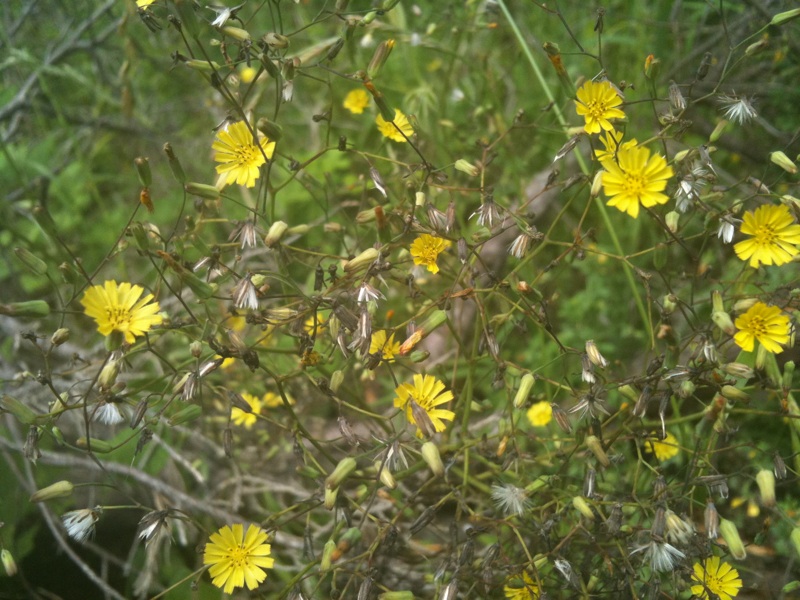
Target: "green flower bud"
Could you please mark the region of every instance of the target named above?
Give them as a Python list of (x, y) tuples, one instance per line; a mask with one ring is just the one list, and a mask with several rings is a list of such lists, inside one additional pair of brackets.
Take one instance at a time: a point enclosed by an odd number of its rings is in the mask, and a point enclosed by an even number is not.
[(778, 26), (784, 24), (800, 16), (800, 9), (794, 9), (786, 11), (774, 15), (769, 25)]
[(276, 142), (282, 138), (282, 127), (266, 118), (259, 118), (256, 124), (256, 128), (272, 141), (276, 141)]
[(746, 558), (747, 553), (739, 534), (735, 524), (727, 519), (721, 518), (719, 525), (719, 532), (720, 534), (727, 544), (732, 556), (737, 560), (742, 560)]
[(442, 477), (445, 471), (438, 448), (435, 443), (431, 441), (423, 442), (421, 449), (421, 453), (423, 458), (435, 476)]
[(169, 418), (168, 422), (170, 426), (178, 426), (193, 421), (202, 416), (202, 410), (199, 405), (189, 404), (177, 412)]
[(391, 489), (395, 489), (397, 484), (396, 480), (393, 475), (385, 465), (381, 468), (382, 461), (378, 460), (373, 463), (376, 470), (379, 478), (382, 483), (387, 487)]
[(370, 265), (376, 260), (378, 259), (380, 252), (375, 248), (368, 248), (351, 260), (345, 263), (344, 268), (345, 272), (350, 273), (357, 271)]
[(454, 165), (455, 169), (459, 171), (467, 174), (473, 177), (477, 176), (481, 172), (475, 165), (464, 159), (458, 159)]
[(326, 489), (332, 490), (338, 488), (353, 472), (356, 468), (357, 464), (355, 459), (351, 457), (346, 457), (339, 462), (334, 470), (327, 478), (325, 484)]
[(332, 562), (332, 556), (336, 548), (336, 542), (332, 539), (328, 539), (324, 545), (320, 561), (320, 574), (324, 574), (330, 570)]
[(40, 300), (34, 300), (32, 301), (26, 301), (7, 304), (0, 304), (0, 315), (4, 315), (17, 318), (39, 318), (48, 316), (50, 313), (49, 305), (44, 301)]
[(121, 370), (122, 362), (121, 360), (109, 360), (102, 369), (98, 379), (99, 386), (104, 389), (110, 389), (114, 384)]
[(709, 142), (712, 143), (716, 142), (721, 136), (728, 124), (728, 121), (724, 120), (720, 120), (717, 124), (712, 132), (709, 137)]
[(146, 157), (138, 157), (134, 159), (134, 165), (140, 182), (143, 187), (150, 187), (152, 180), (152, 176), (149, 163), (149, 159)]
[(85, 449), (89, 449), (95, 453), (108, 453), (115, 449), (110, 443), (104, 440), (93, 438), (80, 437), (76, 441), (76, 446)]
[(0, 406), (4, 410), (12, 414), (19, 421), (23, 424), (28, 425), (34, 424), (37, 420), (38, 415), (34, 411), (17, 399), (4, 394), (0, 400)]
[(590, 192), (590, 197), (594, 198), (598, 196), (602, 189), (602, 182), (603, 170), (599, 170), (595, 175), (592, 181)]
[(335, 370), (332, 375), (329, 386), (332, 392), (336, 393), (343, 382), (344, 378), (344, 372), (341, 370)]
[(519, 387), (513, 401), (514, 408), (521, 408), (526, 402), (535, 381), (534, 375), (527, 373), (521, 378)]
[(198, 196), (205, 199), (216, 200), (220, 197), (220, 192), (215, 186), (193, 182), (188, 182), (184, 184), (184, 188), (187, 193)]
[(30, 502), (37, 503), (47, 501), (58, 498), (66, 497), (71, 495), (74, 489), (74, 485), (70, 482), (66, 480), (61, 480), (46, 487), (38, 490), (31, 495)]
[(755, 371), (749, 366), (742, 363), (734, 362), (732, 363), (728, 363), (719, 367), (727, 374), (738, 378), (747, 379), (752, 379), (755, 375)]
[(379, 73), (389, 56), (395, 44), (395, 40), (391, 39), (382, 42), (377, 46), (373, 54), (373, 56), (367, 68), (367, 74), (370, 79), (374, 79)]
[(586, 501), (582, 496), (575, 496), (572, 500), (573, 507), (581, 513), (585, 517), (590, 520), (594, 520), (595, 516), (591, 508)]
[(800, 556), (800, 527), (796, 527), (792, 529), (790, 536), (790, 540), (799, 558)]
[(0, 559), (6, 572), (9, 577), (13, 577), (18, 571), (17, 565), (11, 552), (4, 548), (0, 552)]
[(329, 489), (326, 487), (324, 494), (324, 507), (328, 510), (333, 510), (336, 503), (337, 498), (339, 489)]
[(224, 34), (237, 40), (241, 42), (246, 42), (250, 41), (251, 37), (248, 31), (244, 29), (236, 27), (228, 26), (223, 26), (220, 31)]
[(18, 259), (33, 273), (37, 275), (44, 275), (47, 271), (47, 264), (29, 251), (27, 249), (19, 247), (15, 247), (14, 252)]
[(408, 591), (392, 591), (388, 592), (384, 592), (378, 596), (378, 600), (414, 600), (415, 597), (412, 592)]
[(586, 445), (599, 462), (605, 467), (610, 466), (610, 461), (599, 439), (595, 435), (586, 436), (585, 443)]
[(721, 330), (729, 335), (735, 335), (736, 329), (730, 316), (726, 311), (712, 311), (711, 318), (714, 324)]
[(720, 394), (729, 400), (733, 401), (737, 401), (747, 404), (750, 400), (750, 396), (745, 392), (733, 386), (729, 385), (724, 385), (721, 389)]
[(262, 37), (262, 41), (272, 48), (277, 49), (284, 49), (290, 47), (290, 39), (286, 36), (275, 32), (271, 32), (266, 34)]
[(783, 388), (787, 390), (792, 388), (793, 375), (795, 370), (795, 365), (794, 361), (789, 360), (784, 364), (783, 379)]
[(669, 211), (665, 216), (665, 222), (668, 228), (672, 233), (676, 233), (678, 230), (679, 221), (680, 217), (680, 213), (673, 211)]
[(279, 242), (288, 229), (288, 224), (283, 221), (275, 221), (270, 227), (264, 240), (265, 244), (268, 248), (271, 248)]
[(788, 173), (792, 174), (796, 174), (798, 170), (794, 162), (782, 151), (770, 152), (770, 161), (778, 166)]
[(774, 506), (776, 501), (775, 494), (775, 479), (774, 474), (771, 470), (763, 469), (756, 474), (756, 482), (759, 488), (762, 504), (766, 507), (770, 507)]
[(53, 334), (50, 341), (53, 346), (59, 346), (69, 340), (70, 334), (70, 330), (67, 328), (58, 328)]

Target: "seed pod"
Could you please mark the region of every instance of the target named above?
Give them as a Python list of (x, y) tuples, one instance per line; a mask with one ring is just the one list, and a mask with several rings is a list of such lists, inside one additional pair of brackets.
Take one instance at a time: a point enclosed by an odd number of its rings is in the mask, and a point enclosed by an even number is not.
[(800, 17), (800, 9), (794, 9), (786, 11), (774, 15), (770, 22), (770, 25), (775, 26), (779, 26), (799, 17)]
[(395, 40), (391, 39), (382, 42), (376, 47), (367, 69), (367, 74), (370, 79), (374, 79), (379, 73), (391, 53), (391, 52), (395, 45)]
[(793, 175), (797, 173), (798, 171), (797, 165), (782, 151), (776, 151), (770, 153), (769, 157), (771, 162), (778, 166), (788, 173)]

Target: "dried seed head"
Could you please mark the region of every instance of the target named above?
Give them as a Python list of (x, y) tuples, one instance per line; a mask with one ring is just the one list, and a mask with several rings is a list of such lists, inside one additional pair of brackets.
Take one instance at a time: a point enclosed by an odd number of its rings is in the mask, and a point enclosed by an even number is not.
[(773, 472), (776, 478), (780, 480), (787, 478), (787, 468), (785, 463), (783, 459), (780, 454), (776, 451), (773, 455)]
[(718, 529), (719, 525), (719, 515), (713, 502), (709, 499), (707, 502), (704, 512), (704, 524), (707, 536), (710, 540), (715, 540), (719, 537), (719, 533)]

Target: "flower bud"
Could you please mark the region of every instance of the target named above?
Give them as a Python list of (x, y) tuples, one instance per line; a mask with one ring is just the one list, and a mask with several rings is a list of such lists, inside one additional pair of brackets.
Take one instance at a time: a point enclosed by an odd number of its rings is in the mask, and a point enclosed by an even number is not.
[(115, 449), (109, 442), (95, 438), (79, 437), (76, 441), (76, 445), (77, 447), (89, 450), (95, 453), (108, 453)]
[(168, 419), (168, 424), (171, 426), (178, 426), (193, 421), (202, 416), (202, 410), (200, 406), (195, 404), (189, 404), (182, 408)]
[(644, 68), (644, 74), (647, 79), (655, 79), (657, 75), (660, 70), (660, 59), (655, 58), (653, 54), (649, 54), (646, 58)]
[(745, 56), (753, 56), (768, 48), (769, 47), (769, 43), (767, 39), (762, 39), (750, 45), (745, 49)]
[(712, 320), (717, 327), (728, 335), (735, 335), (736, 329), (730, 316), (727, 312), (714, 310), (711, 315)]
[(367, 267), (377, 260), (380, 254), (379, 250), (375, 248), (368, 248), (351, 260), (346, 262), (343, 268), (348, 273), (354, 272)]
[(410, 591), (391, 591), (382, 593), (378, 596), (378, 600), (415, 600), (414, 594)]
[(696, 389), (696, 385), (690, 380), (688, 379), (682, 382), (681, 382), (677, 390), (677, 395), (681, 398), (685, 399), (691, 397), (694, 393)]
[(184, 184), (184, 190), (188, 193), (206, 199), (215, 200), (220, 197), (220, 192), (215, 186), (193, 182), (188, 182)]
[(721, 395), (729, 400), (734, 401), (738, 401), (744, 403), (749, 403), (751, 397), (747, 393), (733, 386), (729, 385), (723, 385), (720, 391)]
[(112, 359), (107, 362), (101, 371), (98, 380), (99, 386), (104, 389), (110, 389), (114, 384), (121, 370), (122, 364), (122, 359), (114, 360)]
[(4, 394), (0, 400), (0, 406), (4, 410), (11, 413), (17, 420), (26, 425), (32, 425), (37, 419), (37, 414), (25, 404), (13, 397)]
[(800, 558), (800, 527), (794, 527), (790, 535), (790, 540), (795, 549), (796, 553)]
[(800, 9), (794, 9), (786, 11), (777, 14), (773, 16), (772, 20), (770, 21), (770, 25), (777, 26), (781, 25), (794, 19), (800, 17)]
[(36, 318), (45, 317), (50, 314), (50, 310), (49, 306), (45, 301), (39, 300), (27, 301), (6, 304), (0, 304), (0, 315), (4, 315), (17, 318)]
[(474, 177), (478, 175), (481, 171), (475, 165), (464, 159), (458, 159), (454, 165), (455, 169), (462, 172)]
[(50, 341), (53, 346), (59, 346), (69, 340), (70, 334), (70, 330), (67, 328), (60, 328), (55, 331), (51, 337)]
[(46, 487), (38, 490), (30, 496), (30, 502), (37, 503), (47, 501), (58, 498), (66, 497), (71, 495), (74, 489), (74, 485), (70, 482), (66, 480), (61, 480)]
[(271, 32), (262, 36), (262, 41), (272, 48), (277, 49), (284, 49), (290, 47), (290, 39), (286, 36), (275, 32)]
[(597, 346), (593, 340), (587, 340), (585, 344), (585, 350), (588, 357), (592, 364), (600, 368), (604, 368), (608, 365), (608, 361), (605, 358), (600, 352)]
[(518, 390), (513, 401), (513, 406), (516, 408), (521, 408), (526, 402), (535, 381), (535, 377), (531, 373), (527, 373), (522, 376)]
[(775, 494), (775, 477), (772, 471), (765, 469), (761, 469), (756, 475), (756, 482), (758, 486), (760, 494), (762, 505), (766, 507), (770, 507), (774, 506), (776, 501)]
[(422, 456), (425, 461), (435, 476), (441, 477), (445, 471), (438, 448), (435, 443), (431, 441), (428, 441), (422, 444), (421, 451)]
[(380, 481), (387, 487), (391, 489), (395, 489), (397, 485), (396, 480), (393, 475), (390, 471), (385, 465), (382, 468), (382, 461), (378, 460), (374, 462), (374, 466), (378, 474)]
[(720, 367), (722, 371), (729, 375), (739, 378), (746, 379), (752, 379), (755, 375), (755, 371), (749, 366), (742, 363), (735, 362), (731, 363), (728, 363)]
[(332, 473), (327, 478), (325, 484), (325, 488), (330, 490), (337, 489), (349, 476), (356, 468), (357, 464), (355, 459), (351, 457), (346, 457), (339, 462)]
[(610, 467), (610, 461), (599, 439), (595, 435), (586, 436), (585, 443), (586, 445), (600, 463), (605, 467)]
[(150, 187), (152, 182), (152, 178), (148, 157), (138, 157), (134, 159), (134, 165), (140, 182), (143, 187)]
[(590, 520), (594, 520), (595, 516), (591, 508), (583, 497), (579, 496), (575, 496), (572, 500), (573, 507), (581, 513), (585, 517)]
[(250, 41), (251, 37), (248, 31), (244, 29), (236, 27), (230, 26), (223, 26), (220, 31), (224, 34), (235, 39), (236, 40), (242, 42), (246, 42)]
[[(795, 365), (794, 361), (789, 360), (784, 364), (784, 368), (782, 381), (783, 389), (788, 390), (792, 388), (793, 375), (795, 371)], [(793, 347), (795, 345), (790, 343), (789, 347)]]
[(337, 498), (339, 489), (327, 489), (327, 486), (324, 492), (324, 507), (328, 510), (333, 510), (336, 503)]
[(42, 260), (26, 249), (19, 247), (15, 247), (14, 252), (18, 259), (33, 273), (37, 275), (44, 275), (47, 271), (47, 264)]
[(524, 489), (529, 495), (534, 493), (541, 489), (550, 485), (553, 476), (539, 476), (531, 483), (527, 485)]
[(320, 560), (320, 565), (319, 569), (321, 574), (323, 574), (330, 570), (332, 562), (332, 555), (336, 548), (336, 542), (332, 539), (328, 539), (324, 545)]
[(18, 571), (17, 565), (11, 552), (4, 548), (0, 552), (0, 559), (6, 572), (9, 577), (13, 577)]
[(736, 526), (732, 521), (723, 518), (720, 519), (719, 530), (720, 534), (727, 544), (732, 556), (737, 560), (742, 560), (746, 557), (747, 553)]
[(275, 221), (270, 227), (264, 241), (265, 245), (269, 248), (271, 248), (279, 242), (288, 229), (288, 224), (282, 221)]
[(675, 211), (669, 211), (665, 216), (665, 222), (670, 232), (675, 233), (678, 231), (679, 220), (680, 218), (680, 213)]
[(332, 375), (329, 386), (332, 392), (336, 393), (343, 382), (344, 378), (344, 372), (341, 370), (335, 370)]
[(374, 79), (379, 73), (389, 56), (395, 44), (395, 40), (391, 39), (380, 43), (375, 50), (372, 58), (367, 68), (367, 74), (370, 79)]
[(769, 157), (771, 162), (772, 162), (788, 173), (792, 174), (796, 174), (798, 170), (794, 162), (782, 151), (776, 151), (770, 153)]
[(264, 134), (269, 140), (277, 142), (282, 138), (282, 127), (266, 118), (261, 118), (257, 119), (256, 128)]

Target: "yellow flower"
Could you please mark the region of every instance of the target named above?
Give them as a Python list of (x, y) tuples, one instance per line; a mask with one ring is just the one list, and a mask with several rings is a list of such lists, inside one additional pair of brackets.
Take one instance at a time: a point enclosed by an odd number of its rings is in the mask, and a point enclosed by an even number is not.
[(147, 8), (155, 2), (155, 0), (136, 0), (136, 4), (137, 8), (141, 9), (145, 9)]
[(230, 125), (225, 129), (219, 131), (212, 147), (216, 152), (214, 161), (222, 163), (216, 166), (216, 171), (224, 176), (224, 184), (236, 183), (250, 187), (254, 187), (255, 181), (259, 176), (259, 167), (265, 163), (265, 159), (271, 159), (274, 153), (275, 143), (270, 141), (265, 137), (259, 135), (259, 145), (253, 144), (253, 137), (244, 120)]
[(354, 114), (362, 114), (364, 110), (369, 104), (370, 98), (368, 93), (363, 89), (359, 88), (350, 91), (346, 96), (343, 102), (343, 107), (345, 108)]
[[(456, 414), (450, 410), (435, 408), (453, 399), (453, 393), (445, 390), (445, 385), (434, 376), (415, 374), (413, 378), (413, 384), (403, 383), (394, 390), (397, 396), (394, 400), (394, 406), (405, 410), (408, 421), (418, 427), (417, 435), (421, 437), (423, 433), (432, 434), (431, 428), (436, 432), (444, 431), (446, 427), (444, 420), (452, 421)], [(421, 424), (417, 420), (417, 416), (422, 420), (428, 420)]]
[(325, 329), (326, 323), (325, 314), (318, 312), (316, 315), (316, 320), (313, 315), (306, 318), (304, 325), (304, 329), (307, 334), (311, 336), (315, 336), (320, 334)]
[(395, 341), (393, 332), (388, 338), (385, 330), (378, 330), (372, 334), (370, 345), (369, 353), (372, 354), (382, 353), (383, 360), (387, 362), (393, 362), (395, 354), (399, 354), (400, 342)]
[(254, 67), (246, 66), (241, 69), (239, 75), (240, 81), (245, 84), (250, 84), (255, 78), (257, 71)]
[(537, 427), (542, 427), (547, 425), (552, 419), (553, 410), (551, 404), (546, 401), (541, 401), (532, 405), (527, 412), (527, 417), (532, 426)]
[(781, 344), (785, 344), (789, 341), (790, 335), (789, 317), (781, 313), (780, 309), (775, 306), (769, 306), (761, 302), (757, 302), (735, 320), (735, 325), (738, 330), (734, 336), (734, 342), (745, 351), (749, 352), (753, 351), (756, 339), (768, 352), (777, 354), (783, 351)]
[(612, 159), (603, 160), (602, 164), (605, 170), (602, 175), (603, 192), (610, 198), (608, 205), (619, 209), (634, 218), (638, 217), (640, 204), (647, 207), (666, 203), (669, 197), (661, 192), (666, 188), (668, 179), (674, 175), (673, 170), (660, 155), (651, 156), (650, 150), (644, 147), (628, 147), (623, 146), (616, 153), (616, 161)]
[(720, 564), (720, 557), (714, 556), (705, 560), (703, 565), (695, 563), (693, 567), (692, 581), (696, 581), (699, 585), (693, 585), (690, 590), (695, 596), (704, 600), (709, 600), (709, 591), (721, 600), (730, 600), (738, 595), (742, 584), (737, 570), (727, 563)]
[(387, 121), (379, 114), (376, 119), (376, 123), (382, 135), (396, 142), (406, 142), (408, 137), (412, 136), (414, 131), (407, 118), (399, 109), (395, 109), (395, 119), (391, 122)]
[(656, 458), (660, 463), (666, 461), (677, 455), (679, 451), (679, 446), (677, 438), (673, 434), (668, 432), (663, 440), (656, 438), (649, 438), (645, 444), (645, 452), (654, 454)]
[(212, 566), (209, 570), (213, 585), (223, 588), (224, 593), (229, 594), (237, 587), (246, 587), (251, 590), (255, 589), (268, 576), (262, 568), (272, 568), (275, 560), (270, 557), (271, 545), (266, 543), (267, 533), (255, 525), (249, 525), (245, 534), (243, 524), (235, 524), (231, 527), (225, 526), (210, 536), (210, 542), (206, 544), (203, 560), (203, 564)]
[[(280, 395), (272, 392), (268, 392), (263, 395), (261, 401), (262, 406), (268, 408), (275, 408), (283, 406), (283, 401)], [(287, 393), (286, 397), (289, 404), (292, 405), (295, 403), (294, 399), (289, 395)]]
[(612, 129), (606, 132), (598, 138), (606, 150), (596, 149), (594, 152), (596, 160), (601, 161), (608, 159), (614, 159), (618, 150), (637, 146), (637, 141), (634, 139), (621, 143), (624, 134), (623, 132)]
[(436, 262), (440, 253), (450, 246), (450, 242), (448, 240), (427, 234), (422, 234), (415, 239), (410, 248), (410, 252), (415, 265), (425, 265), (428, 271), (435, 274), (439, 272), (439, 268)]
[(106, 337), (114, 331), (118, 331), (123, 334), (126, 342), (130, 344), (135, 343), (135, 337), (143, 335), (153, 326), (162, 323), (163, 319), (158, 313), (160, 309), (158, 302), (151, 302), (154, 298), (152, 294), (141, 297), (144, 291), (142, 287), (123, 282), (119, 284), (115, 281), (106, 281), (102, 286), (96, 285), (87, 289), (81, 301), (87, 315), (93, 318), (98, 323), (98, 331)]
[(751, 267), (756, 268), (762, 263), (766, 265), (782, 265), (791, 261), (799, 252), (795, 244), (800, 244), (800, 225), (794, 224), (792, 216), (787, 206), (783, 205), (764, 205), (757, 208), (754, 212), (748, 211), (744, 214), (741, 232), (752, 237), (734, 245), (734, 249), (738, 257), (742, 260), (749, 260)]
[(622, 100), (609, 81), (598, 82), (588, 81), (577, 90), (576, 110), (578, 115), (584, 116), (585, 121), (584, 130), (588, 133), (600, 133), (602, 129), (607, 131), (615, 129), (608, 119), (620, 119), (625, 118), (624, 112), (617, 107), (622, 104)]
[(504, 586), (504, 594), (507, 599), (514, 600), (538, 600), (540, 596), (539, 589), (527, 571), (522, 573), (521, 581), (511, 581)]
[(231, 418), (234, 424), (239, 426), (243, 425), (247, 429), (251, 429), (257, 420), (257, 415), (261, 413), (262, 403), (258, 398), (248, 393), (242, 393), (241, 396), (249, 405), (251, 409), (251, 412), (246, 412), (240, 408), (233, 406), (231, 413)]

